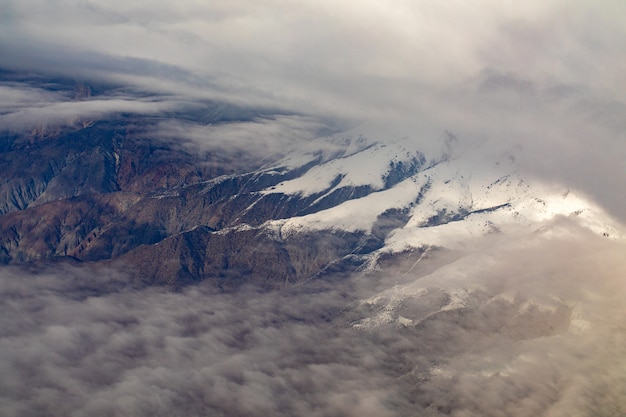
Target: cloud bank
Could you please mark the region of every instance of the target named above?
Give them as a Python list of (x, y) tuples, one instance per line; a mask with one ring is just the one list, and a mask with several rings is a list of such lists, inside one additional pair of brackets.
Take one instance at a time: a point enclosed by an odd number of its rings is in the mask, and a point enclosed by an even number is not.
[[(626, 149), (625, 60), (622, 45), (626, 30), (620, 18), (626, 11), (622, 2), (552, 1), (511, 5), (497, 1), (485, 0), (467, 2), (403, 1), (386, 4), (374, 1), (305, 1), (292, 4), (277, 0), (198, 3), (189, 0), (172, 4), (118, 1), (109, 2), (45, 1), (6, 1), (0, 29), (0, 67), (23, 71), (42, 71), (77, 79), (99, 80), (131, 86), (135, 92), (143, 90), (144, 97), (134, 100), (95, 102), (82, 107), (63, 103), (25, 108), (22, 104), (39, 100), (41, 92), (3, 91), (3, 95), (16, 106), (1, 120), (4, 126), (24, 125), (24, 120), (45, 120), (49, 111), (62, 114), (85, 110), (90, 116), (107, 114), (111, 108), (151, 114), (172, 106), (205, 105), (207, 100), (317, 117), (325, 124), (329, 117), (355, 124), (365, 121), (395, 129), (397, 136), (410, 136), (425, 144), (439, 138), (442, 131), (451, 131), (460, 137), (479, 137), (523, 146), (524, 151), (518, 156), (531, 174), (580, 188), (625, 221), (625, 193), (614, 192), (626, 181), (623, 165)], [(144, 101), (146, 90), (170, 105)], [(235, 136), (242, 126), (234, 126)]]
[[(235, 294), (219, 294), (201, 285), (175, 293), (157, 289), (128, 288), (122, 272), (95, 270), (88, 266), (64, 266), (29, 272), (7, 268), (0, 271), (1, 352), (0, 413), (9, 416), (67, 415), (72, 416), (270, 415), (351, 416), (422, 415), (435, 416), (590, 416), (623, 414), (626, 403), (624, 307), (624, 244), (585, 234), (569, 225), (522, 241), (511, 241), (497, 249), (440, 258), (441, 268), (417, 268), (407, 275), (361, 276), (329, 286), (323, 283), (285, 292), (261, 293), (249, 289)], [(414, 305), (408, 297), (399, 313), (408, 317), (439, 302), (445, 289), (470, 294), (463, 308), (443, 310), (414, 327), (391, 324), (362, 329), (353, 324), (377, 312), (360, 301), (395, 284), (429, 288), (434, 297)]]

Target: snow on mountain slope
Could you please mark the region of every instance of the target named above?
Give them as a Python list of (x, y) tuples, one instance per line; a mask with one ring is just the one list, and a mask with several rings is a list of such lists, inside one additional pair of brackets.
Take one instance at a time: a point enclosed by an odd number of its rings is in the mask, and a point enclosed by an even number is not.
[[(623, 237), (622, 229), (601, 208), (568, 190), (560, 187), (541, 184), (530, 184), (523, 180), (517, 172), (497, 179), (492, 184), (463, 183), (464, 187), (441, 186), (430, 189), (421, 204), (413, 208), (411, 218), (403, 228), (394, 230), (387, 239), (385, 252), (401, 252), (410, 248), (436, 246), (454, 249), (465, 249), (474, 245), (484, 236), (497, 234), (506, 238), (514, 236), (517, 232), (533, 232), (541, 230), (547, 226), (549, 222), (562, 216), (570, 219), (597, 234), (615, 238)], [(441, 222), (441, 216), (447, 218)]]
[(281, 220), (271, 221), (267, 225), (279, 229), (282, 235), (290, 235), (294, 233), (316, 230), (335, 229), (351, 232), (357, 232), (361, 231), (370, 232), (378, 217), (389, 209), (409, 207), (413, 204), (420, 193), (427, 185), (424, 178), (412, 177), (389, 189), (372, 193), (362, 198), (350, 200), (332, 208), (308, 215)]
[[(500, 292), (490, 284), (480, 280), (497, 262), (481, 256), (470, 255), (464, 257), (425, 276), (419, 276), (412, 281), (394, 286), (358, 302), (369, 313), (351, 323), (352, 327), (364, 330), (388, 325), (407, 327), (415, 327), (428, 320), (435, 319), (447, 319), (441, 315), (456, 311), (460, 316), (451, 320), (462, 320), (462, 316), (473, 309), (487, 315), (499, 311), (501, 320), (509, 325), (526, 323), (531, 326), (531, 321), (569, 320), (571, 314), (580, 316), (581, 312), (574, 309), (575, 303), (551, 294), (542, 295), (510, 290)], [(579, 332), (586, 322), (583, 317), (574, 322), (570, 329), (574, 332)], [(479, 266), (478, 262), (485, 263)]]
[(401, 144), (390, 146), (380, 143), (376, 143), (358, 150), (353, 153), (346, 152), (345, 156), (330, 160), (314, 167), (301, 177), (288, 181), (283, 182), (264, 193), (281, 193), (289, 195), (297, 194), (303, 196), (308, 196), (326, 191), (328, 193), (337, 188), (348, 187), (368, 186), (375, 190), (383, 189), (389, 182), (389, 176), (396, 166), (417, 167), (424, 163), (424, 158), (418, 151), (412, 151)]
[[(510, 337), (516, 338), (523, 334), (531, 337), (541, 337), (553, 334), (583, 335), (597, 326), (603, 326), (607, 318), (595, 315), (607, 307), (598, 295), (609, 288), (613, 291), (623, 287), (623, 273), (614, 266), (622, 266), (624, 242), (610, 239), (594, 233), (583, 225), (565, 220), (546, 230), (528, 229), (491, 242), (491, 246), (477, 245), (462, 251), (433, 252), (427, 249), (416, 263), (431, 255), (441, 263), (433, 269), (412, 268), (408, 270), (403, 266), (396, 270), (385, 269), (377, 273), (386, 276), (397, 276), (397, 284), (362, 299), (355, 304), (361, 313), (350, 322), (353, 327), (366, 330), (383, 326), (410, 327), (429, 326), (459, 326), (463, 329), (486, 329), (490, 326), (500, 332), (507, 330)], [(612, 266), (605, 267), (604, 253)], [(622, 304), (622, 297), (616, 297), (616, 304)]]
[(266, 226), (283, 235), (325, 229), (370, 233), (379, 217), (394, 209), (407, 213), (408, 220), (405, 225), (391, 232), (380, 252), (395, 253), (416, 248), (434, 246), (456, 249), (470, 247), (483, 237), (501, 232), (507, 233), (522, 230), (539, 230), (549, 221), (560, 216), (569, 217), (595, 233), (611, 237), (622, 237), (621, 228), (599, 207), (564, 187), (525, 181), (511, 152), (487, 153), (483, 147), (478, 147), (451, 159), (445, 154), (421, 165), (411, 177), (385, 189), (384, 180), (391, 166), (400, 162), (407, 163), (420, 154), (416, 144), (407, 139), (397, 141), (370, 146), (346, 157), (335, 159), (313, 168), (301, 177), (281, 184), (263, 193), (281, 192), (287, 194), (310, 195), (341, 186), (368, 186), (375, 190), (370, 194), (309, 215), (267, 222)]

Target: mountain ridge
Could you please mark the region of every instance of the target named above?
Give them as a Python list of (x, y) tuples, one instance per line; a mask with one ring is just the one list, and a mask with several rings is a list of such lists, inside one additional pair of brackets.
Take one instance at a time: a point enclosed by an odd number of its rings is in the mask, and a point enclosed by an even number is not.
[[(19, 126), (20, 109), (7, 116), (9, 123), (0, 134), (0, 263), (22, 265), (37, 262), (67, 259), (133, 269), (139, 283), (179, 286), (211, 279), (221, 288), (234, 288), (251, 281), (265, 288), (282, 288), (315, 279), (329, 271), (369, 271), (378, 269), (378, 263), (414, 251), (422, 254), (434, 250), (463, 250), (497, 236), (522, 236), (525, 231), (545, 228), (560, 215), (609, 238), (621, 238), (624, 229), (597, 206), (564, 187), (547, 185), (524, 177), (516, 161), (516, 151), (489, 139), (467, 140), (446, 130), (433, 140), (403, 135), (367, 123), (347, 127), (319, 122), (266, 109), (255, 109), (209, 101), (177, 109), (160, 109), (160, 96), (134, 91), (146, 109), (126, 112), (121, 108), (112, 112), (110, 104), (127, 96), (129, 87), (62, 80), (3, 74), (10, 81), (6, 87), (19, 97), (35, 94), (44, 102), (35, 110), (42, 113), (40, 124)], [(286, 146), (262, 150), (253, 145), (269, 143), (262, 135), (284, 135), (282, 127), (300, 138), (285, 140)], [(87, 105), (83, 115), (53, 116), (56, 104)], [(269, 125), (268, 131), (251, 131), (247, 123), (258, 128)], [(105, 104), (100, 113), (90, 110), (101, 103)], [(240, 139), (238, 131), (255, 139)], [(184, 136), (185, 129), (192, 129), (195, 135)]]
[[(262, 287), (278, 288), (312, 279), (333, 264), (356, 270), (376, 268), (378, 258), (417, 249), (440, 248), (456, 249), (487, 235), (513, 232), (530, 226), (536, 229), (556, 216), (576, 217), (584, 226), (611, 237), (621, 236), (619, 231), (599, 208), (566, 190), (528, 184), (519, 173), (513, 156), (505, 151), (497, 161), (488, 160), (480, 146), (458, 152), (458, 139), (450, 133), (444, 134), (439, 155), (424, 155), (414, 139), (373, 138), (357, 128), (318, 139), (252, 171), (224, 173), (206, 166), (204, 160), (167, 142), (136, 137), (121, 125), (96, 123), (36, 146), (38, 155), (45, 155), (50, 145), (70, 156), (57, 163), (53, 153), (46, 165), (60, 167), (49, 177), (34, 178), (28, 170), (20, 176), (10, 169), (5, 169), (5, 187), (18, 180), (40, 188), (20, 205), (12, 203), (16, 193), (4, 192), (2, 206), (13, 208), (1, 217), (0, 261), (10, 265), (69, 256), (82, 261), (126, 264), (140, 272), (140, 282), (178, 286), (213, 278), (221, 289), (239, 286), (223, 277), (239, 276), (237, 282), (255, 282)], [(92, 165), (100, 174), (83, 177), (82, 166)], [(77, 153), (69, 149), (82, 134), (86, 139)], [(93, 161), (94, 152), (108, 157)], [(297, 247), (311, 245), (314, 251)], [(154, 258), (168, 261), (155, 264)]]

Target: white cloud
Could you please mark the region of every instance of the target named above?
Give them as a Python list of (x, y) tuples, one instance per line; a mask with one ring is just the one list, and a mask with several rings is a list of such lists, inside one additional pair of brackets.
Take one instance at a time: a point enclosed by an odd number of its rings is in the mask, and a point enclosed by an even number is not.
[(409, 274), (401, 274), (403, 282), (427, 288), (436, 296), (421, 304), (411, 303), (409, 291), (400, 314), (410, 318), (447, 301), (441, 290), (456, 289), (467, 296), (465, 308), (444, 310), (417, 326), (384, 325), (367, 331), (353, 328), (350, 324), (377, 311), (357, 302), (391, 286), (400, 279), (391, 268), (377, 277), (365, 276), (333, 281), (333, 286), (315, 285), (283, 291), (260, 293), (246, 288), (235, 294), (217, 294), (210, 286), (198, 285), (174, 293), (163, 289), (129, 287), (124, 273), (87, 265), (62, 266), (30, 271), (14, 268), (0, 269), (0, 373), (0, 412), (4, 415), (133, 416), (206, 415), (286, 416), (363, 415), (465, 415), (527, 417), (539, 415), (595, 417), (608, 410), (623, 414), (626, 358), (623, 347), (626, 337), (621, 320), (625, 315), (624, 244), (572, 230), (563, 237), (538, 234), (526, 241), (512, 241), (488, 251), (479, 250), (460, 259), (458, 254), (432, 254)]
[(625, 64), (618, 45), (625, 31), (618, 18), (620, 6), (608, 4), (592, 8), (584, 2), (529, 2), (514, 5), (488, 0), (468, 2), (402, 1), (392, 3), (376, 1), (306, 1), (295, 3), (272, 0), (202, 3), (187, 1), (174, 3), (116, 2), (99, 3), (30, 1), (10, 4), (14, 11), (4, 31), (8, 36), (75, 50), (154, 60), (179, 66), (201, 75), (229, 76), (245, 85), (267, 91), (292, 101), (309, 101), (312, 108), (322, 112), (325, 102), (335, 111), (348, 103), (347, 113), (356, 108), (385, 108), (389, 103), (409, 111), (411, 99), (397, 93), (407, 89), (418, 97), (424, 86), (452, 86), (488, 68), (523, 74), (534, 79), (554, 79), (567, 83), (582, 83), (600, 87), (624, 82), (620, 76)]
[(35, 126), (46, 126), (50, 124), (72, 125), (78, 122), (89, 121), (95, 118), (101, 118), (111, 114), (122, 113), (149, 114), (158, 113), (171, 108), (171, 103), (143, 101), (139, 100), (109, 99), (107, 100), (100, 100), (42, 103), (31, 103), (32, 106), (14, 109), (10, 112), (0, 116), (0, 122), (4, 128), (19, 130)]
[[(626, 29), (620, 17), (626, 14), (626, 2), (563, 1), (510, 3), (492, 0), (456, 1), (310, 1), (288, 2), (280, 0), (155, 3), (140, 1), (85, 2), (29, 0), (9, 1), (0, 31), (0, 66), (52, 71), (78, 78), (96, 77), (123, 82), (181, 100), (224, 100), (242, 106), (277, 108), (290, 112), (381, 124), (422, 136), (425, 143), (438, 137), (430, 132), (452, 131), (460, 137), (469, 135), (514, 142), (525, 148), (526, 165), (532, 173), (585, 190), (622, 219), (626, 219), (624, 193), (615, 192), (626, 180), (623, 161), (626, 156), (625, 130), (626, 58), (622, 52)], [(154, 104), (139, 103), (140, 111)]]
[(329, 131), (329, 127), (316, 118), (297, 116), (278, 115), (270, 117), (256, 117), (251, 120), (212, 124), (199, 124), (174, 120), (166, 120), (155, 126), (153, 130), (146, 132), (148, 136), (171, 139), (188, 140), (197, 151), (205, 151), (247, 154), (251, 152), (256, 160), (253, 164), (258, 164), (264, 161), (272, 162), (272, 159), (282, 155), (303, 143), (314, 139), (323, 133)]

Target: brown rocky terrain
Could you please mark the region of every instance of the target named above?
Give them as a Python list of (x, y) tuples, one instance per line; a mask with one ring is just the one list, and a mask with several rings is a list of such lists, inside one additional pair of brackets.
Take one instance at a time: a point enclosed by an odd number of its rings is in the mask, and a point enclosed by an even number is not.
[[(0, 262), (4, 264), (26, 264), (37, 261), (70, 258), (85, 262), (105, 262), (137, 270), (138, 281), (149, 284), (182, 285), (208, 279), (221, 289), (231, 289), (245, 283), (253, 283), (266, 288), (284, 287), (305, 281), (321, 273), (330, 266), (341, 264), (344, 257), (373, 250), (380, 246), (384, 233), (368, 236), (345, 233), (340, 237), (330, 231), (310, 236), (286, 239), (271, 235), (259, 227), (266, 221), (312, 213), (373, 192), (368, 186), (342, 187), (304, 197), (278, 193), (262, 194), (258, 191), (298, 176), (314, 166), (315, 161), (296, 168), (263, 170), (250, 161), (248, 170), (241, 170), (243, 156), (211, 152), (193, 152), (176, 141), (151, 139), (144, 134), (152, 119), (120, 116), (110, 120), (56, 127), (25, 133), (4, 133), (0, 151)], [(391, 167), (385, 186), (391, 186), (410, 175), (417, 165), (410, 167)]]

